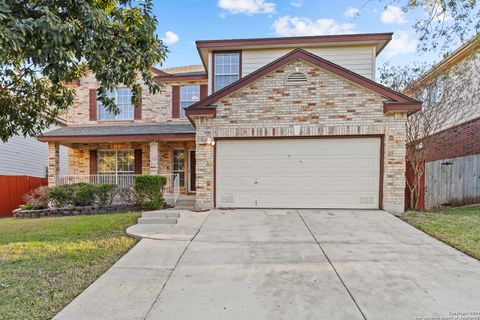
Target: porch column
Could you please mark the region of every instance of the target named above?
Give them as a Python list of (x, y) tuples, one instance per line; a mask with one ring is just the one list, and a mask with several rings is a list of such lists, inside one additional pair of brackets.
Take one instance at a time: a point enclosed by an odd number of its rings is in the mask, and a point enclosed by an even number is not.
[(60, 155), (59, 144), (55, 142), (48, 142), (48, 186), (56, 186), (57, 180), (58, 175), (59, 177), (60, 169)]
[(159, 157), (158, 146), (158, 142), (154, 141), (152, 143), (151, 141), (149, 145), (150, 149), (150, 174), (154, 175), (158, 175), (159, 173)]

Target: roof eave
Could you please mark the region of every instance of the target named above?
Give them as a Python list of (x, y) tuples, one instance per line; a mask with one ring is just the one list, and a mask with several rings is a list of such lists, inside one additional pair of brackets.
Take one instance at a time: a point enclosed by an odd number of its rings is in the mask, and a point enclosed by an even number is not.
[(138, 134), (116, 135), (63, 135), (53, 136), (55, 135), (47, 136), (40, 136), (36, 139), (41, 142), (68, 142), (73, 143), (96, 142), (109, 142), (146, 141), (158, 139), (195, 139), (195, 132), (184, 132), (180, 133), (170, 133), (148, 134)]
[(199, 81), (208, 79), (208, 75), (205, 73), (206, 74), (192, 75), (179, 75), (159, 76), (155, 77), (155, 81), (158, 82), (165, 82), (186, 81), (194, 81), (198, 80)]
[(384, 114), (403, 113), (412, 114), (422, 109), (422, 102), (417, 101), (415, 102), (408, 102), (410, 103), (405, 102), (385, 101), (384, 104)]
[(360, 43), (365, 42), (371, 42), (384, 43), (377, 46), (376, 55), (380, 54), (380, 53), (392, 39), (393, 33), (389, 32), (387, 33), (348, 34), (336, 35), (306, 36), (292, 37), (257, 38), (232, 39), (214, 40), (197, 40), (195, 43), (202, 62), (206, 70), (208, 69), (208, 51), (228, 49), (232, 47), (236, 49), (240, 49), (260, 46), (265, 47), (292, 46), (299, 46), (303, 45), (307, 46), (316, 45), (339, 44), (350, 42), (356, 42)]
[(206, 97), (189, 107), (190, 110), (204, 108), (211, 105), (227, 95), (260, 78), (285, 64), (298, 58), (318, 66), (343, 78), (375, 92), (389, 99), (397, 102), (416, 103), (417, 101), (403, 94), (381, 85), (369, 79), (306, 51), (301, 49), (295, 49), (285, 55), (261, 68), (240, 79), (226, 87)]

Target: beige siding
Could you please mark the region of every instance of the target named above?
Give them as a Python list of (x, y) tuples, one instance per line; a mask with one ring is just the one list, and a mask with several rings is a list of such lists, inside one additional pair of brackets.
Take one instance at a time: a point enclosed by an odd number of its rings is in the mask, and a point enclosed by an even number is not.
[[(368, 78), (374, 80), (375, 76), (374, 70), (375, 58), (375, 54), (372, 46), (350, 46), (351, 47), (319, 48), (303, 48), (303, 49), (323, 58), (348, 69)], [(242, 76), (245, 76), (254, 71), (279, 58), (291, 51), (293, 48), (281, 48), (277, 49), (255, 50), (243, 50), (242, 55)]]
[[(350, 46), (348, 47), (333, 47), (301, 48), (332, 62), (368, 78), (375, 81), (376, 57), (376, 50), (375, 46)], [(247, 75), (290, 52), (296, 48), (277, 48), (275, 49), (258, 49), (242, 50), (242, 77)], [(208, 57), (208, 73), (209, 79), (212, 79), (212, 54), (210, 53)], [(211, 81), (209, 81), (208, 88), (209, 95), (212, 93)]]

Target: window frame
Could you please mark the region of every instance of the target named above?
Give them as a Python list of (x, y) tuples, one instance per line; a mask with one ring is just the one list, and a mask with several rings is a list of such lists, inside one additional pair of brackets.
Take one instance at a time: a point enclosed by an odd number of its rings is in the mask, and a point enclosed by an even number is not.
[[(116, 115), (110, 112), (105, 108), (104, 107), (100, 101), (97, 101), (97, 120), (100, 121), (131, 121), (135, 120), (135, 105), (131, 102), (131, 98), (130, 101), (130, 105), (132, 109), (131, 116), (132, 117), (126, 118), (119, 118), (120, 115), (122, 115), (123, 111)], [(133, 95), (132, 91), (130, 88), (126, 87), (117, 87), (113, 90), (106, 93), (108, 94), (112, 92), (112, 91), (115, 92), (115, 102), (117, 105), (117, 107), (121, 107), (120, 106), (118, 102), (118, 90), (121, 89), (128, 89), (130, 92), (130, 99)], [(114, 118), (101, 118), (102, 110), (100, 109), (104, 109), (104, 115), (110, 114), (114, 116)]]
[[(97, 174), (100, 175), (110, 175), (129, 174), (135, 174), (135, 150), (133, 149), (100, 149), (98, 150), (97, 151)], [(113, 152), (115, 155), (115, 171), (102, 172), (100, 163), (101, 161), (101, 153), (103, 152)], [(119, 152), (131, 152), (133, 156), (133, 170), (131, 171), (118, 171), (119, 166), (118, 155)]]
[(213, 51), (212, 54), (212, 62), (211, 60), (212, 66), (212, 77), (211, 81), (212, 85), (212, 93), (219, 91), (220, 89), (217, 90), (216, 87), (215, 79), (216, 75), (215, 60), (216, 55), (225, 54), (238, 54), (239, 65), (238, 70), (238, 78), (236, 81), (240, 80), (242, 77), (242, 51), (240, 50), (229, 50), (223, 51)]
[[(179, 88), (179, 118), (186, 118), (185, 109), (186, 108), (199, 101), (200, 99), (201, 89), (201, 85), (199, 84), (188, 84), (184, 85), (180, 85)], [(187, 102), (192, 102), (184, 108), (182, 106), (182, 102), (184, 102), (183, 100), (182, 99), (182, 88), (186, 88), (188, 87), (197, 87), (198, 89), (198, 99), (196, 100), (190, 100), (184, 101)]]
[[(180, 187), (184, 187), (185, 185), (185, 171), (186, 173), (185, 166), (185, 157), (186, 155), (185, 148), (174, 148), (172, 152), (172, 174), (179, 174), (179, 185)], [(178, 151), (182, 151), (183, 153), (183, 170), (175, 170), (175, 160), (176, 162), (175, 156), (175, 152)], [(183, 181), (182, 179), (182, 174), (183, 176)]]

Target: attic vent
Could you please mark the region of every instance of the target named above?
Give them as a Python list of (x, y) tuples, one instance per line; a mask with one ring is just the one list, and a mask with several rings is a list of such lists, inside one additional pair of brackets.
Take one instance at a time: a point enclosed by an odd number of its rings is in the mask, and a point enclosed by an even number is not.
[(299, 72), (295, 72), (295, 73), (290, 74), (287, 79), (287, 83), (297, 83), (306, 82), (307, 80), (305, 74)]

